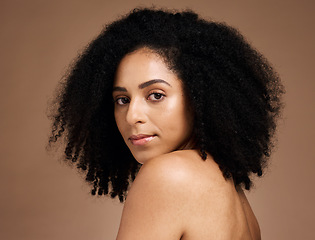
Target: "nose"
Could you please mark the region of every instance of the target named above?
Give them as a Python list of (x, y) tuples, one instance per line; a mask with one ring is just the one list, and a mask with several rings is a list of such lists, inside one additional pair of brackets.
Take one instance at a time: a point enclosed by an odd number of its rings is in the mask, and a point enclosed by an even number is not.
[(142, 105), (141, 99), (132, 99), (129, 104), (127, 113), (126, 117), (126, 121), (131, 125), (139, 123), (145, 123), (146, 121), (145, 107), (143, 103)]

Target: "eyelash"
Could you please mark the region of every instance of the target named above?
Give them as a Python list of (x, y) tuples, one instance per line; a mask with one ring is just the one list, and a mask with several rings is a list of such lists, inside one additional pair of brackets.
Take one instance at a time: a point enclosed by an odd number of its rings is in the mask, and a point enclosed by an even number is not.
[(162, 101), (164, 98), (165, 96), (166, 95), (160, 92), (158, 92), (152, 91), (154, 92), (150, 92), (147, 98), (148, 100), (150, 97), (151, 96), (155, 96), (156, 98), (156, 94), (157, 95), (161, 97), (155, 100), (150, 100), (154, 102)]
[(114, 100), (115, 104), (122, 106), (123, 105), (128, 104), (126, 103), (119, 103), (119, 101), (123, 100), (127, 100), (129, 104), (129, 99), (126, 97), (120, 97)]
[[(149, 93), (148, 97), (146, 98), (152, 102), (158, 102), (163, 100), (165, 96), (165, 94), (158, 92), (153, 92)], [(114, 100), (114, 102), (118, 105), (122, 106), (128, 104), (130, 102), (129, 98), (125, 97), (120, 97)], [(150, 100), (150, 95), (151, 96), (155, 96), (156, 97), (158, 96), (161, 97), (155, 100), (151, 100), (153, 99)], [(127, 101), (124, 103), (119, 103), (119, 101)]]

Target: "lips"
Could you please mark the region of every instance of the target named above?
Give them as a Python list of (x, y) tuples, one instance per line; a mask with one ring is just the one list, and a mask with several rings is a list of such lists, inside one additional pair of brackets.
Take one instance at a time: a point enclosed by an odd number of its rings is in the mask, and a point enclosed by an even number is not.
[(152, 140), (157, 136), (155, 135), (149, 135), (143, 134), (139, 134), (137, 135), (132, 135), (129, 139), (133, 145), (140, 146), (144, 145)]

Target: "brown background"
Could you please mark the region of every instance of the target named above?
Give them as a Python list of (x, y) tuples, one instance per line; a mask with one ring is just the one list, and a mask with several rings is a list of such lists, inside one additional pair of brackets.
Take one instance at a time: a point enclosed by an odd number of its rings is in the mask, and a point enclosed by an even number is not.
[[(45, 113), (48, 100), (67, 66), (80, 50), (101, 30), (104, 23), (114, 20), (120, 15), (137, 6), (150, 6), (150, 1), (144, 1), (58, 0), (51, 1), (37, 0), (18, 1), (14, 0), (0, 0), (0, 7), (0, 59), (0, 104), (1, 108), (0, 129), (0, 239), (10, 240), (14, 239), (33, 240), (41, 239), (52, 240), (74, 239), (78, 240), (115, 239), (119, 223), (122, 207), (118, 202), (105, 198), (92, 198), (89, 194), (89, 189), (75, 170), (68, 167), (58, 161), (58, 157), (49, 156), (45, 150), (50, 125)], [(238, 28), (275, 66), (282, 78), (287, 90), (285, 98), (286, 108), (279, 132), (279, 143), (267, 173), (263, 179), (256, 181), (256, 188), (247, 194), (261, 226), (263, 239), (277, 240), (292, 239), (314, 239), (315, 206), (314, 179), (314, 89), (314, 42), (314, 1), (276, 1), (235, 1), (177, 0), (172, 2), (168, 0), (159, 0), (155, 5), (181, 9), (189, 7), (207, 17), (226, 22)]]

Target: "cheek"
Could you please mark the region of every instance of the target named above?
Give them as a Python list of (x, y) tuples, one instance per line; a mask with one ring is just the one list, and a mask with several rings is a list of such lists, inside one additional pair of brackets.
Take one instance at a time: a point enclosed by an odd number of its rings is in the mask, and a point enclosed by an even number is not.
[(169, 131), (176, 135), (181, 134), (184, 130), (185, 132), (189, 130), (188, 128), (191, 128), (191, 117), (188, 112), (187, 107), (183, 102), (183, 99), (175, 99), (175, 101), (172, 101), (164, 111), (160, 115), (161, 124)]
[(187, 134), (190, 135), (193, 125), (193, 116), (188, 105), (183, 102), (182, 102), (178, 108), (177, 110), (173, 117), (174, 121), (174, 124), (176, 121), (176, 127), (178, 131), (182, 130), (181, 131), (179, 134), (184, 137), (187, 137)]

